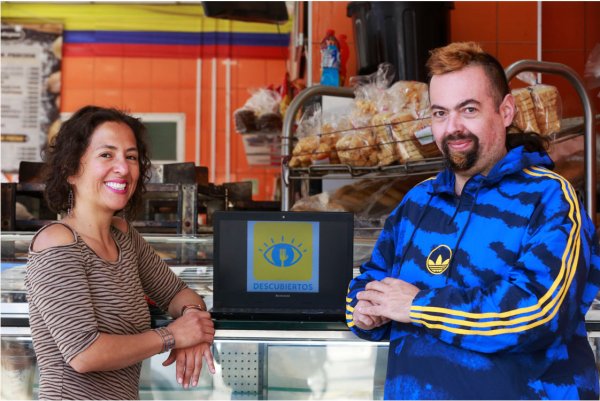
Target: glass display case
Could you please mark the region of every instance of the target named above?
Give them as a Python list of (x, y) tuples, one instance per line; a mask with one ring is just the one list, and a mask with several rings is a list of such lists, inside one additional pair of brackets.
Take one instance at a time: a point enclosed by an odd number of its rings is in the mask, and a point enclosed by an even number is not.
[[(341, 323), (293, 322), (231, 322), (217, 321), (213, 350), (217, 371), (213, 376), (204, 368), (197, 388), (183, 389), (175, 380), (175, 365), (162, 367), (167, 354), (157, 355), (143, 362), (140, 383), (140, 398), (146, 399), (382, 399), (387, 359), (388, 342), (374, 343), (358, 339)], [(1, 244), (1, 360), (1, 399), (37, 399), (39, 377), (30, 335), (24, 277), (27, 252), (33, 233), (2, 233)], [(144, 234), (145, 238), (156, 250), (176, 274), (205, 299), (208, 307), (212, 307), (212, 236), (185, 236)], [(600, 338), (600, 302), (595, 302), (587, 316), (590, 342), (595, 350)], [(369, 258), (375, 239), (355, 239), (354, 250), (355, 275), (359, 264)], [(153, 326), (165, 324), (167, 318), (159, 313), (152, 313)]]
[[(167, 354), (157, 355), (143, 362), (140, 383), (140, 398), (145, 399), (313, 399), (317, 398), (342, 399), (381, 399), (387, 361), (387, 342), (373, 343), (357, 339), (342, 323), (272, 322), (217, 322), (213, 351), (217, 370), (213, 376), (205, 368), (197, 387), (185, 390), (175, 381), (175, 366), (162, 367)], [(1, 392), (1, 399), (37, 399), (39, 378), (29, 330), (28, 311), (24, 281), (27, 252), (33, 233), (16, 233), (4, 232), (1, 241), (2, 276), (1, 281)], [(151, 244), (177, 275), (204, 298), (208, 307), (212, 307), (212, 236), (185, 236), (144, 234), (144, 238)], [(356, 267), (370, 255), (375, 240), (355, 240), (354, 263)], [(152, 313), (153, 325), (163, 325), (167, 318), (159, 313)]]

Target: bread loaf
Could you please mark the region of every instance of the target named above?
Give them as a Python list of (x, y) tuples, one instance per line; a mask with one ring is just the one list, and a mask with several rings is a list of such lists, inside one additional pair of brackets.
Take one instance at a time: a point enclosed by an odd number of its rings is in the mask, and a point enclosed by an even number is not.
[(409, 161), (422, 160), (435, 150), (430, 147), (430, 144), (425, 141), (421, 144), (415, 133), (430, 124), (430, 119), (412, 119), (409, 121), (394, 121), (392, 124), (392, 129), (397, 139), (397, 148), (400, 162), (405, 163)]
[(530, 90), (527, 88), (521, 88), (513, 90), (511, 92), (515, 100), (516, 111), (513, 123), (517, 128), (523, 132), (532, 132), (541, 133), (537, 123), (535, 112), (535, 107), (532, 99)]
[(412, 126), (405, 127), (405, 129), (412, 130), (411, 137), (415, 146), (423, 158), (428, 158), (441, 156), (441, 153), (434, 139), (431, 129), (431, 118), (422, 118), (424, 119), (415, 120)]
[(560, 130), (560, 115), (559, 111), (560, 107), (560, 99), (558, 91), (556, 87), (549, 85), (535, 85), (531, 87), (531, 96), (534, 106), (535, 119), (539, 128), (539, 133), (544, 136), (556, 133)]

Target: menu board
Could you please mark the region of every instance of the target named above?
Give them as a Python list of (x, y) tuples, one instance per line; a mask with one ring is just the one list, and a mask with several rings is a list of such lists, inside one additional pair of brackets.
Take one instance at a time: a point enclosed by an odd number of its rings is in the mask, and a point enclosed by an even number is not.
[(1, 28), (1, 89), (2, 97), (0, 127), (1, 141), (1, 164), (2, 172), (17, 172), (21, 161), (40, 161), (42, 148), (46, 142), (52, 126), (59, 124), (60, 77), (62, 38), (62, 26), (54, 24), (24, 25), (3, 22)]

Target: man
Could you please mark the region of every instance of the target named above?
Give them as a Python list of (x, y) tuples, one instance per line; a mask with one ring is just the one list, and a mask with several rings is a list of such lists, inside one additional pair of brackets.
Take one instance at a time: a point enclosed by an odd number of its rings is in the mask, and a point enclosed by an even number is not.
[(347, 301), (347, 323), (358, 337), (374, 341), (390, 339), (385, 395), (386, 399), (598, 399), (598, 377), (593, 354), (586, 335), (584, 316), (598, 290), (600, 282), (600, 249), (593, 225), (578, 201), (574, 190), (565, 179), (549, 170), (553, 165), (539, 136), (528, 134), (507, 136), (506, 131), (515, 114), (515, 107), (502, 66), (475, 43), (455, 43), (433, 51), (429, 60), (433, 135), (449, 166), (436, 176), (415, 186), (387, 220), (369, 261), (361, 267), (361, 274), (350, 283)]

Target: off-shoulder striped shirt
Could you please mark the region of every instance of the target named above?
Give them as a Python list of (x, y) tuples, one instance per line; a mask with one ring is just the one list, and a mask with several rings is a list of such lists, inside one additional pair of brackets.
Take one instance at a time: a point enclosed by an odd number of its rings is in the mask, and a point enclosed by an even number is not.
[(138, 334), (150, 329), (150, 317), (145, 295), (155, 301), (163, 310), (167, 310), (173, 297), (186, 286), (135, 229), (129, 226), (126, 234), (111, 226), (111, 232), (119, 251), (118, 260), (111, 262), (100, 258), (83, 240), (77, 233), (67, 226), (73, 232), (74, 242), (68, 245), (52, 247), (37, 253), (30, 248), (25, 282), (27, 286), (32, 338), (40, 372), (40, 399), (137, 399), (141, 362), (119, 370), (80, 374), (69, 365), (74, 357), (89, 347), (101, 333), (124, 335)]

